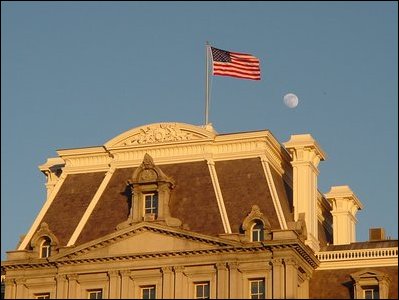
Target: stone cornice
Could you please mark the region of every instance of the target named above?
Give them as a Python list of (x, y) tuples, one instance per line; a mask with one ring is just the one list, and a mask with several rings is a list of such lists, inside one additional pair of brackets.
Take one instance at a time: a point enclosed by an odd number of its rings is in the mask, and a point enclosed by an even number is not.
[(216, 161), (220, 160), (250, 158), (264, 156), (280, 174), (292, 178), (290, 162), (291, 158), (287, 151), (268, 130), (217, 135), (214, 131), (207, 130), (199, 126), (180, 123), (157, 123), (134, 128), (119, 135), (102, 146), (57, 150), (59, 158), (50, 158), (65, 163), (62, 171), (68, 173), (78, 173), (104, 171), (111, 166), (118, 168), (136, 166), (140, 165), (146, 152), (153, 157), (157, 164), (176, 163), (206, 160), (210, 158)]
[[(129, 261), (140, 259), (158, 259), (172, 257), (187, 257), (199, 255), (218, 255), (232, 253), (238, 254), (243, 253), (260, 253), (287, 250), (293, 250), (305, 261), (313, 268), (317, 268), (319, 262), (312, 250), (297, 238), (280, 239), (267, 241), (260, 243), (244, 243), (207, 236), (200, 234), (195, 234), (178, 229), (170, 229), (160, 225), (143, 222), (143, 223), (124, 229), (109, 235), (105, 238), (96, 240), (77, 247), (72, 247), (63, 251), (62, 252), (47, 259), (29, 259), (13, 261), (6, 261), (2, 262), (2, 266), (5, 270), (16, 269), (32, 269), (58, 267), (64, 265), (104, 262)], [(140, 231), (151, 231), (204, 243), (211, 245), (213, 247), (206, 249), (167, 251), (138, 253), (132, 254), (122, 254), (114, 256), (88, 257), (80, 256), (94, 249), (105, 247), (109, 244), (126, 238)]]
[(293, 250), (303, 258), (312, 268), (316, 268), (318, 265), (318, 261), (314, 255), (309, 255), (309, 252), (303, 248), (307, 246), (303, 246), (295, 240), (282, 243), (273, 243), (269, 245), (249, 245), (237, 247), (230, 246), (218, 247), (207, 249), (192, 250), (176, 251), (160, 252), (142, 253), (113, 256), (106, 256), (90, 258), (65, 258), (59, 259), (45, 263), (31, 263), (27, 261), (15, 263), (9, 262), (3, 265), (5, 270), (20, 269), (31, 269), (55, 267), (59, 267), (63, 265), (71, 265), (91, 263), (98, 263), (124, 261), (129, 261), (147, 259), (158, 259), (172, 257), (187, 257), (199, 255), (214, 255), (218, 256), (222, 254), (233, 253), (237, 254), (244, 253), (263, 253), (266, 251), (283, 250), (281, 249)]

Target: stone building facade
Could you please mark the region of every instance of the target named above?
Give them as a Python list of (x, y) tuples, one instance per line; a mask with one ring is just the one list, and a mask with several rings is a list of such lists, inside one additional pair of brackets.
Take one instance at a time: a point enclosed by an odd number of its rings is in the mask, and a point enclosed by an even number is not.
[(128, 130), (101, 146), (57, 151), (58, 155), (39, 167), (46, 176), (47, 199), (31, 227), (14, 251), (7, 251), (7, 260), (2, 262), (6, 298), (56, 299), (99, 298), (127, 299), (132, 298), (175, 298), (179, 299), (234, 298), (319, 298), (397, 298), (398, 240), (386, 240), (382, 229), (372, 229), (369, 242), (356, 242), (356, 213), (363, 206), (349, 186), (336, 186), (324, 195), (317, 188), (318, 166), (327, 156), (310, 134), (294, 135), (286, 143), (281, 143), (267, 130), (226, 134), (218, 134), (211, 125), (197, 126), (180, 123), (155, 123)]

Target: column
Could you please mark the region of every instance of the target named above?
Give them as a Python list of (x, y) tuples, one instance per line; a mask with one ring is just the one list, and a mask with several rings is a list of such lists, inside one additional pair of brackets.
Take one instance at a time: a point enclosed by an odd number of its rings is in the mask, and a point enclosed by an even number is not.
[(217, 294), (217, 299), (226, 299), (228, 298), (229, 290), (229, 281), (228, 270), (226, 264), (227, 263), (218, 263), (216, 264), (217, 274), (217, 291), (216, 296)]
[(6, 278), (5, 281), (5, 299), (15, 299), (16, 297), (16, 286), (15, 281), (14, 279), (10, 279)]
[(229, 262), (228, 265), (229, 270), (230, 274), (229, 291), (230, 293), (229, 298), (237, 299), (238, 298), (242, 298), (242, 295), (241, 282), (239, 279), (239, 272), (238, 268), (239, 264), (236, 262)]
[(78, 274), (69, 274), (68, 276), (67, 274), (68, 284), (68, 298), (71, 299), (78, 299), (80, 295), (78, 295)]
[(26, 283), (26, 279), (22, 278), (18, 278), (20, 279), (15, 279), (16, 287), (16, 298), (19, 299), (24, 299), (28, 297), (27, 289), (25, 283)]
[(272, 259), (272, 281), (273, 295), (273, 299), (284, 299), (285, 297), (285, 274), (284, 269), (283, 262), (282, 258), (274, 258), (276, 259)]
[(120, 271), (121, 279), (121, 299), (126, 299), (130, 298), (129, 287), (129, 283), (131, 272), (130, 270), (122, 270)]
[(162, 280), (162, 298), (165, 299), (170, 299), (174, 297), (174, 278), (173, 271), (171, 267), (162, 267), (161, 270), (163, 275)]
[(175, 276), (175, 286), (174, 290), (175, 294), (175, 299), (185, 299), (186, 291), (186, 286), (184, 280), (184, 273), (183, 275), (184, 267), (182, 266), (177, 266), (173, 268)]
[(67, 292), (68, 291), (67, 286), (67, 276), (65, 275), (56, 275), (56, 298), (59, 299), (64, 299), (68, 297)]
[(121, 283), (120, 282), (119, 271), (113, 270), (112, 271), (108, 271), (109, 283), (109, 298), (112, 299), (120, 299), (121, 288), (120, 287)]
[(294, 259), (289, 258), (285, 259), (284, 258), (285, 270), (286, 293), (286, 295), (285, 295), (287, 299), (297, 299), (298, 297), (298, 266)]
[(307, 275), (304, 275), (303, 281), (304, 282), (300, 283), (298, 293), (298, 299), (309, 299), (309, 286), (310, 276), (306, 274)]

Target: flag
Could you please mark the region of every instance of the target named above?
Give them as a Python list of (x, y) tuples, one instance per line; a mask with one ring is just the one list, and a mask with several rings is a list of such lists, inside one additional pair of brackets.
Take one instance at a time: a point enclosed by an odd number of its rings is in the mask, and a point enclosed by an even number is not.
[(228, 76), (256, 80), (260, 80), (260, 62), (258, 58), (252, 55), (243, 53), (233, 52), (223, 50), (211, 47), (212, 58), (213, 64), (213, 75)]

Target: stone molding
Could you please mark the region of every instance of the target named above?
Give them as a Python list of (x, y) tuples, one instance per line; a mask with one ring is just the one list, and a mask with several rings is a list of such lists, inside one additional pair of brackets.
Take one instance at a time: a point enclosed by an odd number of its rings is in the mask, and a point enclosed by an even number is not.
[[(267, 159), (281, 175), (292, 177), (290, 173), (290, 156), (287, 151), (274, 137), (268, 130), (218, 135), (201, 127), (182, 123), (156, 123), (135, 128), (121, 134), (104, 144), (104, 146), (58, 150), (59, 158), (49, 158), (48, 162), (65, 162), (62, 171), (70, 174), (88, 172), (105, 171), (112, 165), (116, 167), (139, 166), (146, 152), (150, 155), (160, 164), (206, 160), (210, 156), (214, 161), (221, 160), (257, 157), (261, 155), (266, 155)], [(47, 163), (40, 167), (47, 172), (53, 166)]]
[[(113, 262), (122, 261), (126, 262), (144, 259), (159, 259), (171, 257), (185, 257), (187, 258), (199, 255), (214, 255), (218, 256), (224, 254), (234, 253), (238, 254), (259, 253), (267, 251), (282, 250), (292, 250), (299, 255), (313, 268), (317, 268), (318, 264), (318, 260), (305, 249), (306, 246), (301, 243), (294, 243), (291, 242), (284, 244), (279, 243), (275, 245), (233, 246), (216, 247), (209, 249), (176, 251), (174, 251), (151, 253), (146, 253), (126, 255), (122, 255), (107, 257), (84, 258), (80, 259), (78, 255), (68, 255), (61, 257), (57, 257), (46, 263), (32, 263), (27, 261), (19, 263), (11, 263), (3, 266), (3, 268), (7, 270), (28, 269), (36, 269), (56, 267), (84, 264)], [(235, 262), (228, 262), (227, 267), (229, 270), (234, 269), (239, 269), (239, 263), (234, 261)], [(175, 272), (180, 270), (180, 265), (172, 268)]]
[(134, 128), (117, 136), (106, 143), (105, 146), (108, 148), (120, 147), (133, 145), (154, 144), (168, 142), (177, 142), (194, 140), (207, 138), (212, 139), (215, 135), (214, 133), (202, 128), (188, 124), (180, 123), (155, 123), (153, 124), (145, 125), (140, 127)]
[(397, 266), (398, 262), (398, 247), (392, 247), (390, 248), (384, 248), (362, 249), (349, 250), (331, 251), (325, 251), (316, 253), (316, 256), (320, 262), (319, 269), (323, 270), (326, 269), (338, 269), (342, 268), (365, 267), (393, 266)]
[(264, 240), (270, 240), (271, 238), (271, 226), (269, 221), (265, 215), (261, 212), (259, 207), (256, 205), (252, 205), (251, 211), (249, 212), (243, 221), (242, 226), (242, 228), (245, 233), (246, 241), (250, 242), (251, 240), (251, 233), (252, 235), (251, 229), (257, 220), (260, 220), (263, 224), (264, 236)]

